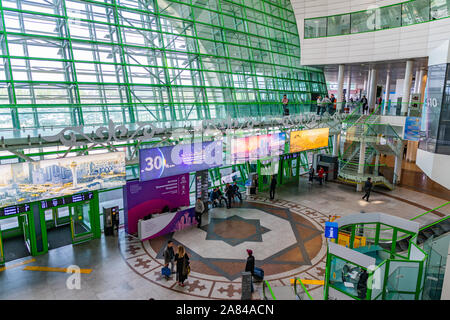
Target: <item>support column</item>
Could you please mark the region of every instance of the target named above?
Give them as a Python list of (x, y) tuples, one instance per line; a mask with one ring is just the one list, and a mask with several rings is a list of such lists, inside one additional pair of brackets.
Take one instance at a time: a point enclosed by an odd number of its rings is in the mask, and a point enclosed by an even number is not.
[(350, 69), (348, 73), (347, 86), (347, 100), (348, 102), (351, 97), (351, 80), (352, 80), (351, 76), (351, 72)]
[(402, 165), (403, 150), (399, 155), (395, 157), (394, 174), (394, 179), (393, 184), (396, 185), (400, 182)]
[(344, 73), (345, 69), (343, 64), (342, 64), (340, 65), (339, 66), (338, 79), (337, 98), (336, 108), (336, 112), (340, 112), (342, 109), (343, 94), (344, 78)]
[(370, 78), (370, 88), (368, 100), (369, 110), (374, 108), (376, 100), (377, 84), (377, 71), (376, 69), (372, 69), (371, 71)]
[(386, 115), (389, 107), (390, 91), (390, 70), (387, 71), (387, 72), (385, 88), (384, 105), (383, 111), (383, 115)]
[(418, 93), (420, 81), (420, 70), (416, 70), (415, 76), (414, 87), (413, 93)]
[(368, 99), (370, 92), (370, 85), (371, 75), (372, 69), (369, 69), (368, 74), (366, 85), (365, 92), (366, 98)]
[(378, 175), (379, 170), (380, 154), (377, 154), (375, 158), (375, 164), (374, 171), (374, 175)]
[[(358, 167), (358, 176), (363, 176), (364, 174), (365, 153), (366, 149), (366, 144), (363, 139), (362, 141), (361, 139), (360, 146), (359, 164)], [(363, 180), (362, 183), (358, 183), (357, 186), (357, 191), (362, 191), (364, 182)]]
[(340, 134), (337, 134), (333, 135), (333, 150), (332, 155), (334, 156), (338, 156), (340, 145)]
[(411, 90), (412, 82), (412, 76), (413, 60), (408, 60), (406, 63), (405, 76), (404, 81), (403, 92), (401, 110), (401, 115), (403, 116), (407, 115), (409, 107)]

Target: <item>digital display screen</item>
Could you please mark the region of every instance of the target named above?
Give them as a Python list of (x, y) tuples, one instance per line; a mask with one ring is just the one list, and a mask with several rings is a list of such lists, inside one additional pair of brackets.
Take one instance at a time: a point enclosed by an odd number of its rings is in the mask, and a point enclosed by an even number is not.
[(284, 153), (285, 149), (286, 133), (274, 133), (276, 134), (271, 134), (255, 136), (251, 136), (242, 138), (234, 138), (231, 142), (231, 163), (234, 164), (254, 161), (272, 156), (278, 156)]
[(140, 149), (139, 153), (140, 181), (147, 181), (192, 172), (199, 171), (223, 165), (223, 152), (222, 141), (216, 141), (188, 144), (183, 144), (172, 146), (168, 146), (156, 148)]
[(298, 152), (308, 150), (320, 148), (328, 146), (329, 128), (320, 128), (318, 129), (305, 130), (297, 131), (292, 131), (290, 134), (290, 153)]
[(7, 216), (21, 213), (30, 211), (30, 206), (29, 204), (25, 204), (23, 205), (19, 205), (2, 208), (0, 211), (0, 215), (3, 216)]
[(63, 205), (92, 199), (93, 197), (93, 192), (89, 192), (87, 193), (79, 194), (68, 196), (62, 198), (58, 198), (42, 201), (41, 202), (41, 207), (42, 209), (46, 209)]

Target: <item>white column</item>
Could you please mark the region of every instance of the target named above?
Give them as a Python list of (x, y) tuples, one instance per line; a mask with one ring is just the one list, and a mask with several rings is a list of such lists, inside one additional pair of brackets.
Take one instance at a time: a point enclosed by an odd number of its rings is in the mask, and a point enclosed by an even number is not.
[(377, 71), (376, 69), (372, 69), (371, 71), (369, 95), (368, 100), (369, 110), (373, 108), (374, 108), (376, 99), (377, 85)]
[(387, 73), (385, 88), (385, 92), (384, 101), (385, 101), (384, 106), (383, 115), (386, 115), (388, 109), (390, 96), (390, 70), (388, 70)]
[(342, 109), (343, 94), (344, 80), (344, 65), (340, 64), (342, 65), (339, 65), (338, 79), (337, 98), (336, 108), (336, 112), (340, 112)]
[(395, 157), (394, 174), (394, 183), (395, 185), (399, 183), (400, 182), (401, 174), (402, 163), (403, 151), (399, 155)]
[(407, 115), (407, 114), (409, 107), (411, 90), (412, 80), (412, 75), (413, 61), (409, 59), (406, 63), (405, 76), (403, 90), (403, 92), (401, 110), (401, 114), (402, 116)]
[[(365, 153), (366, 147), (364, 140), (361, 140), (360, 145), (359, 166), (358, 164), (358, 175), (363, 177), (364, 173)], [(357, 191), (362, 191), (362, 189), (364, 181), (362, 183), (358, 183), (357, 186)]]
[(426, 74), (426, 70), (422, 69), (421, 68), (419, 75), (420, 80), (418, 92), (422, 94), (422, 90), (423, 91), (426, 84), (426, 78), (424, 78)]
[(334, 136), (333, 134), (333, 148), (332, 155), (334, 156), (338, 156), (339, 152), (340, 142), (340, 136), (339, 134), (335, 134)]
[(415, 76), (414, 89), (413, 93), (418, 93), (420, 81), (420, 70), (416, 70)]
[(369, 69), (368, 74), (366, 85), (365, 94), (367, 99), (368, 99), (370, 91), (370, 86), (371, 88), (370, 84), (371, 76), (372, 69)]
[(378, 175), (379, 165), (380, 158), (380, 154), (377, 154), (375, 158), (375, 166), (374, 175)]
[(351, 97), (351, 73), (350, 69), (348, 73), (347, 86), (347, 102)]
[(367, 79), (364, 79), (363, 92), (362, 96), (363, 95), (366, 95), (367, 93), (367, 86), (368, 82), (367, 84)]

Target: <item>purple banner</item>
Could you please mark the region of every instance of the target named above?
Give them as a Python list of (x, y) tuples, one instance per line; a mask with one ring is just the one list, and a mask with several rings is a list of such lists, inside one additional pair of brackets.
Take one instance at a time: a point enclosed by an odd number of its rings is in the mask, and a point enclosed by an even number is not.
[(189, 174), (184, 174), (155, 180), (140, 182), (142, 181), (131, 181), (127, 182), (125, 190), (125, 211), (126, 222), (125, 220), (126, 231), (130, 234), (137, 232), (137, 225), (138, 221), (149, 214), (160, 213), (164, 207), (168, 206), (170, 210), (185, 206), (189, 206)]

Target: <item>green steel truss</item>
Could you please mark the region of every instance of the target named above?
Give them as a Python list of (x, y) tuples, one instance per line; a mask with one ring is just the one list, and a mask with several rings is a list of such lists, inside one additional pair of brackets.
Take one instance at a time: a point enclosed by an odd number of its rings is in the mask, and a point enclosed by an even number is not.
[(325, 79), (322, 70), (300, 66), (300, 46), (295, 17), (289, 0), (183, 0), (177, 1), (155, 0), (0, 0), (1, 19), (0, 24), (0, 130), (106, 124), (110, 118), (117, 123), (151, 122), (197, 120), (249, 116), (281, 115), (281, 99), (286, 93), (290, 101), (289, 107), (291, 114), (308, 111), (312, 93), (326, 93)]

